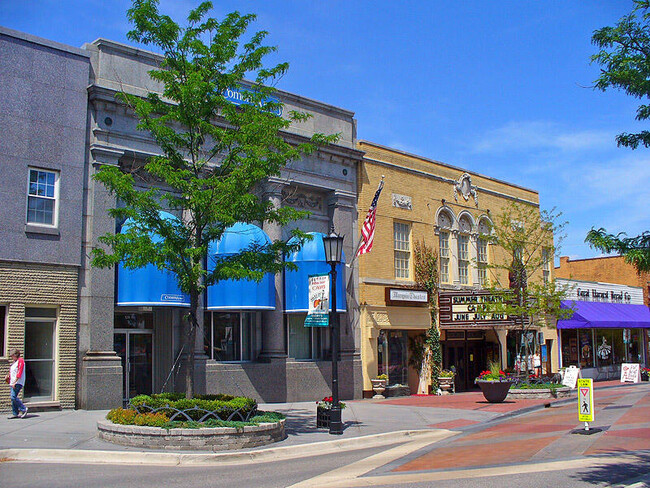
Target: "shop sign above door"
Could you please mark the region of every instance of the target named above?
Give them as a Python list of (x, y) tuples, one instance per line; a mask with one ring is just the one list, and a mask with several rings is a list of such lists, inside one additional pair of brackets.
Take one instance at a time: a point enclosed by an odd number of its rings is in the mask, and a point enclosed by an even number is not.
[(424, 290), (403, 289), (397, 288), (386, 288), (386, 299), (387, 305), (426, 305), (428, 302), (428, 292)]

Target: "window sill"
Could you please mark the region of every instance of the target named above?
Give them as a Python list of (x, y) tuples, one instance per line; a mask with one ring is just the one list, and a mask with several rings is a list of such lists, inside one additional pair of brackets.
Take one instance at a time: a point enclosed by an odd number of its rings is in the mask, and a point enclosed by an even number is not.
[(37, 234), (55, 236), (60, 236), (59, 229), (55, 227), (51, 227), (35, 225), (31, 224), (25, 224), (25, 234)]

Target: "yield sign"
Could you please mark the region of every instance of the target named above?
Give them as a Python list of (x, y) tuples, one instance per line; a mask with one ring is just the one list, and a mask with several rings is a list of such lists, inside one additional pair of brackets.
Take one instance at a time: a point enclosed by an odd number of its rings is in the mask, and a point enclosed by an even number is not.
[(582, 396), (588, 398), (589, 394), (589, 388), (580, 388), (581, 397)]

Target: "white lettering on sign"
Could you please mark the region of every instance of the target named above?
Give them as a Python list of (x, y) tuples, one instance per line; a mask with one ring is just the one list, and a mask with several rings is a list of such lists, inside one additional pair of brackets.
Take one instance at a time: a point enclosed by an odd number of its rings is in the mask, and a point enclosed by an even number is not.
[(426, 291), (411, 290), (397, 289), (390, 289), (390, 300), (399, 301), (404, 301), (419, 302), (424, 303), (428, 302), (428, 295)]

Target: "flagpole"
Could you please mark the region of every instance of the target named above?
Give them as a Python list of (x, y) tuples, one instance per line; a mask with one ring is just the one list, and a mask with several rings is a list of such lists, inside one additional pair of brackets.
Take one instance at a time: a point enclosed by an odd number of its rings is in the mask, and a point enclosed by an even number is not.
[[(345, 265), (351, 268), (358, 256), (358, 251), (363, 241), (363, 235), (361, 235), (356, 246), (352, 260), (348, 263)], [(381, 187), (383, 183), (386, 175), (382, 175), (380, 185)]]

